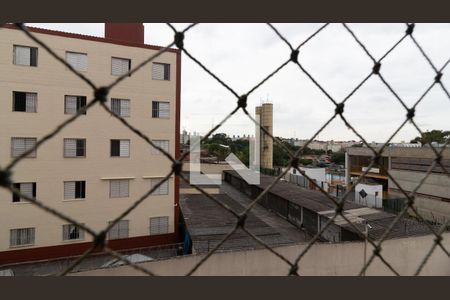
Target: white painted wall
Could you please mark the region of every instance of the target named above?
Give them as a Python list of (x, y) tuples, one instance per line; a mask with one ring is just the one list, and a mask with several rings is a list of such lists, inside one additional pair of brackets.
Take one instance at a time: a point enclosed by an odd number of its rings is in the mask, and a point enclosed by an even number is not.
[[(383, 190), (382, 185), (378, 185), (366, 184), (361, 183), (355, 186), (355, 202), (362, 205), (370, 207), (382, 208), (383, 207), (382, 203), (383, 197)], [(366, 198), (362, 198), (359, 194), (360, 190), (364, 190), (367, 194)]]
[[(198, 268), (194, 275), (209, 276), (223, 275), (227, 276), (279, 276), (288, 274), (289, 267), (286, 263), (266, 249), (259, 250), (233, 251), (214, 254)], [(299, 275), (316, 276), (347, 276), (358, 275), (362, 268), (364, 260), (364, 242), (349, 242), (332, 244), (328, 243), (314, 244), (299, 263)], [(393, 267), (400, 275), (413, 275), (430, 249), (433, 243), (434, 235), (423, 236), (389, 240), (383, 241), (381, 254)], [(140, 266), (148, 269), (158, 275), (184, 275), (197, 263), (202, 259), (205, 255), (191, 255), (164, 260), (141, 263)], [(450, 276), (450, 271), (449, 257), (437, 247), (419, 275)], [(70, 274), (78, 276), (135, 276), (144, 274), (128, 266), (94, 270)], [(376, 257), (366, 271), (366, 275), (378, 276), (395, 275)], [(278, 247), (273, 249), (292, 261), (305, 249), (306, 244)], [(450, 233), (444, 233), (442, 244), (446, 249), (450, 249)], [(367, 248), (367, 259), (371, 256), (373, 249), (370, 243)]]

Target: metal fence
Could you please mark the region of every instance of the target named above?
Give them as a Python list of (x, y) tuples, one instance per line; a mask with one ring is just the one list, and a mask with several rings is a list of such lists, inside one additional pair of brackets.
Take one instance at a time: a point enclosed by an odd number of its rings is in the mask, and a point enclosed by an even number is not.
[[(184, 44), (184, 39), (191, 30), (195, 30), (196, 24), (192, 24), (179, 32), (172, 24), (166, 24), (173, 30), (174, 38), (171, 43), (107, 86), (98, 86), (83, 74), (79, 73), (34, 34), (22, 23), (15, 24), (32, 40), (41, 46), (53, 57), (65, 66), (82, 80), (92, 87), (94, 96), (85, 107), (37, 141), (35, 146), (10, 162), (9, 164), (0, 166), (0, 185), (14, 194), (24, 198), (45, 211), (82, 228), (93, 238), (91, 247), (59, 275), (65, 275), (69, 273), (96, 249), (99, 249), (148, 275), (155, 275), (152, 271), (128, 260), (107, 246), (106, 234), (110, 228), (136, 208), (155, 190), (173, 175), (178, 176), (189, 184), (188, 180), (182, 173), (182, 163), (189, 153), (188, 151), (174, 157), (153, 143), (151, 138), (133, 126), (125, 119), (111, 112), (106, 104), (107, 96), (114, 87), (170, 48), (175, 46), (232, 94), (237, 103), (230, 105), (230, 112), (202, 138), (202, 142), (224, 124), (232, 116), (238, 113), (243, 113), (253, 122), (259, 126), (258, 122), (251, 116), (247, 109), (247, 98), (288, 64), (295, 64), (335, 107), (335, 111), (329, 118), (303, 146), (294, 153), (290, 150), (278, 139), (272, 136), (264, 127), (260, 126), (261, 130), (290, 156), (289, 164), (315, 185), (317, 189), (335, 205), (335, 214), (321, 228), (298, 255), (295, 260), (291, 261), (266, 244), (246, 228), (246, 219), (250, 211), (269, 191), (281, 178), (285, 177), (289, 169), (288, 167), (276, 177), (270, 185), (239, 214), (200, 187), (193, 185), (197, 190), (229, 211), (237, 218), (234, 228), (185, 274), (192, 275), (209, 259), (228, 238), (240, 228), (256, 241), (287, 264), (290, 268), (288, 275), (300, 275), (299, 262), (339, 215), (364, 239), (366, 235), (343, 215), (343, 204), (348, 195), (354, 192), (354, 188), (367, 174), (368, 170), (381, 160), (381, 155), (396, 134), (409, 122), (423, 137), (423, 132), (416, 123), (414, 118), (417, 106), (433, 88), (441, 88), (450, 100), (450, 93), (441, 80), (443, 71), (449, 63), (450, 59), (442, 66), (435, 66), (414, 35), (415, 24), (405, 24), (405, 30), (401, 38), (397, 41), (380, 57), (376, 58), (346, 23), (342, 25), (355, 42), (355, 47), (359, 47), (373, 61), (373, 67), (368, 72), (367, 76), (343, 99), (337, 99), (328, 93), (303, 65), (299, 53), (300, 49), (308, 46), (309, 42), (327, 28), (330, 24), (325, 24), (300, 44), (293, 45), (271, 24), (267, 24), (267, 29), (272, 31), (292, 52), (283, 63), (247, 92), (240, 94), (222, 80), (188, 51)], [(47, 205), (44, 199), (38, 199), (21, 194), (12, 184), (12, 170), (25, 157), (60, 132), (69, 124), (95, 105), (99, 105), (151, 146), (161, 151), (172, 164), (171, 170), (160, 183), (156, 185), (138, 199), (103, 230), (98, 232)], [(340, 118), (352, 132), (354, 132), (373, 153), (373, 157), (367, 169), (357, 181), (348, 189), (339, 201), (332, 197), (299, 169), (299, 158), (305, 149), (335, 118)], [(356, 129), (347, 120), (344, 113), (346, 102), (372, 77), (377, 77), (403, 107), (403, 111), (399, 112), (399, 117), (403, 118), (402, 124), (392, 132), (392, 134), (379, 149), (373, 148)], [(430, 78), (429, 86), (411, 107), (407, 106), (383, 75), (383, 63), (390, 53), (407, 39), (412, 41), (435, 74), (434, 78)], [(391, 175), (388, 170), (384, 170), (389, 178), (407, 199), (407, 204), (400, 212), (379, 240), (366, 239), (375, 249), (358, 274), (362, 276), (377, 256), (395, 275), (400, 275), (383, 256), (383, 243), (394, 226), (410, 208), (416, 214), (419, 220), (423, 220), (414, 204), (416, 193), (430, 174), (434, 167), (440, 165), (445, 175), (450, 178), (450, 174), (442, 164), (442, 153), (446, 147), (438, 148), (429, 144), (435, 155), (434, 160), (413, 192), (406, 192)], [(448, 224), (443, 224), (440, 230), (435, 230), (432, 226), (428, 225), (435, 238), (427, 254), (418, 266), (414, 274), (418, 275), (436, 248), (440, 247), (450, 259), (450, 253), (442, 244), (442, 233)]]

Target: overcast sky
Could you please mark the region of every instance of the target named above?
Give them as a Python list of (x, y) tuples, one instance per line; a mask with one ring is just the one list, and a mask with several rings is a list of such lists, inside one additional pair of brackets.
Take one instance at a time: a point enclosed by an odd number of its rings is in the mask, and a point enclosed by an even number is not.
[[(290, 56), (290, 50), (266, 24), (199, 24), (186, 33), (185, 48), (239, 94), (244, 94), (285, 61)], [(310, 138), (334, 112), (334, 106), (300, 69), (295, 64), (289, 64), (250, 96), (247, 108), (254, 114), (255, 107), (266, 100), (274, 104), (274, 135), (283, 137)], [(339, 102), (372, 71), (372, 62), (341, 24), (331, 24), (300, 49), (299, 61), (335, 100)], [(190, 131), (204, 133), (226, 116), (235, 106), (236, 98), (184, 54), (182, 59), (181, 128)], [(406, 111), (377, 77), (372, 77), (346, 103), (344, 115), (368, 141), (384, 142), (404, 120)], [(409, 37), (382, 62), (381, 72), (401, 98), (410, 106), (415, 102), (432, 82), (435, 74)], [(439, 86), (435, 86), (419, 105), (416, 112), (416, 122), (424, 131), (433, 129), (450, 130), (450, 101)], [(367, 47), (369, 51), (375, 58), (379, 58), (403, 35), (406, 28), (405, 24), (349, 24), (349, 26)], [(450, 24), (416, 24), (414, 35), (438, 69), (450, 58)], [(273, 24), (295, 47), (324, 24)], [(44, 24), (31, 23), (27, 25), (97, 36), (104, 36), (104, 24)], [(165, 46), (173, 40), (173, 33), (167, 25), (145, 23), (145, 43)], [(319, 140), (359, 140), (338, 117), (318, 136)], [(217, 131), (233, 135), (253, 134), (254, 130), (253, 123), (240, 112)], [(407, 124), (392, 141), (408, 141), (419, 134), (412, 125)], [(450, 66), (444, 70), (443, 82), (450, 90)], [(188, 24), (173, 24), (176, 28), (182, 29)]]

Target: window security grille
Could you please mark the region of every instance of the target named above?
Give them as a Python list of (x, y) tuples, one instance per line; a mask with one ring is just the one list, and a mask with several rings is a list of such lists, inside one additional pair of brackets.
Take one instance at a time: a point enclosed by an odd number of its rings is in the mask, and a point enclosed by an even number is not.
[(170, 64), (158, 63), (153, 63), (152, 66), (152, 79), (157, 80), (170, 80)]
[(84, 139), (76, 139), (66, 138), (68, 139), (64, 139), (64, 157), (85, 157), (86, 153), (86, 140)]
[[(36, 183), (34, 182), (30, 183), (15, 183), (13, 184), (15, 189), (19, 190), (20, 192), (21, 193), (29, 197), (34, 198), (36, 197)], [(27, 201), (26, 199), (22, 198), (17, 195), (13, 194), (13, 198), (12, 201), (15, 202)]]
[(169, 217), (167, 216), (164, 216), (160, 217), (154, 217), (150, 218), (150, 235), (155, 235), (164, 234), (168, 233), (168, 227)]
[(111, 98), (111, 109), (114, 114), (124, 117), (129, 117), (130, 115), (130, 100), (126, 99)]
[(85, 198), (86, 186), (86, 182), (84, 181), (65, 181), (64, 184), (64, 199), (83, 199)]
[(111, 140), (111, 156), (125, 157), (129, 157), (130, 140)]
[(113, 57), (112, 59), (111, 66), (111, 74), (119, 76), (125, 74), (129, 72), (131, 68), (131, 61), (130, 59), (118, 58)]
[[(108, 239), (113, 240), (113, 239), (117, 239), (128, 238), (129, 234), (129, 220), (121, 220), (115, 224), (108, 232)], [(109, 222), (109, 226), (111, 223), (113, 222)]]
[(113, 180), (110, 180), (110, 198), (120, 198), (129, 197), (129, 180), (127, 179), (121, 179), (115, 180), (117, 179)]
[[(168, 195), (169, 189), (169, 181), (167, 180), (161, 184), (152, 194), (153, 195)], [(162, 181), (164, 179), (160, 178), (152, 178), (151, 181), (151, 188), (152, 188)]]
[[(65, 114), (75, 114), (84, 107), (86, 106), (87, 97), (85, 96), (80, 96), (66, 95), (65, 98)], [(82, 113), (86, 115), (86, 111)]]
[(67, 224), (63, 225), (63, 240), (83, 240), (84, 238), (84, 230), (76, 225), (72, 224)]
[(35, 242), (35, 228), (22, 228), (20, 229), (11, 229), (10, 232), (10, 245), (11, 247), (24, 245), (33, 245)]
[[(38, 139), (34, 138), (30, 138), (14, 137), (12, 139), (11, 145), (12, 157), (17, 157), (21, 155), (30, 149), (32, 149), (35, 145)], [(36, 150), (33, 150), (27, 157), (31, 158), (35, 158), (36, 156)]]
[(71, 52), (66, 52), (66, 62), (70, 65), (76, 70), (79, 71), (86, 72), (88, 67), (88, 61), (87, 54), (83, 53)]
[[(169, 152), (169, 140), (153, 140), (152, 142), (156, 145), (161, 148), (167, 152)], [(161, 152), (155, 148), (153, 146), (151, 149), (151, 153), (156, 155), (161, 154)]]
[(13, 111), (28, 112), (33, 112), (33, 113), (37, 112), (37, 93), (33, 93), (23, 92), (14, 91), (13, 94)]
[(19, 46), (14, 46), (14, 54), (13, 63), (16, 65), (37, 66), (37, 57), (38, 49), (33, 47)]
[(152, 102), (152, 118), (169, 118), (170, 116), (170, 104), (169, 102), (153, 101)]

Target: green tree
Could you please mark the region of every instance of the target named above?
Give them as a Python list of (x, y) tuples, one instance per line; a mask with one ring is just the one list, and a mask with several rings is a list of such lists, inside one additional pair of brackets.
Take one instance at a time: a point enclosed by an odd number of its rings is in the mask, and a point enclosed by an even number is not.
[(430, 130), (432, 131), (427, 131), (423, 133), (423, 136), (419, 136), (410, 141), (412, 142), (410, 143), (419, 143), (419, 142), (423, 145), (433, 142), (436, 142), (441, 144), (444, 143), (450, 139), (450, 131), (436, 130)]
[(345, 162), (345, 153), (343, 152), (336, 152), (331, 155), (331, 161), (337, 164), (344, 164)]

